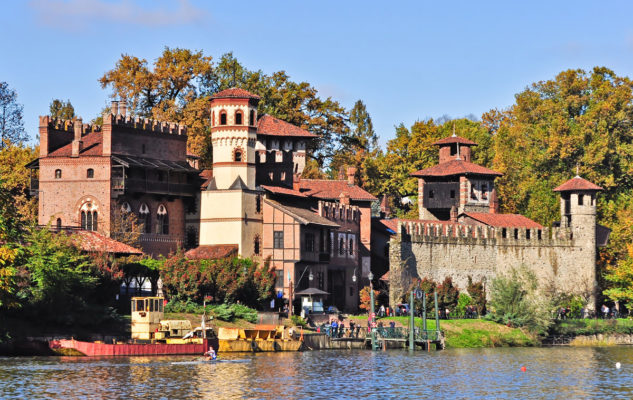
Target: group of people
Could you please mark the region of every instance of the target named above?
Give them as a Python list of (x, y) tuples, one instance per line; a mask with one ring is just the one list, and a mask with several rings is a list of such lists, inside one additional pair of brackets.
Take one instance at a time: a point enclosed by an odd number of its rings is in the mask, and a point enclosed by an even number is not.
[(615, 306), (611, 309), (605, 304), (604, 303), (601, 307), (601, 313), (602, 317), (606, 319), (609, 318), (619, 318), (619, 308), (616, 301), (616, 306)]
[(330, 337), (334, 338), (353, 337), (357, 337), (360, 330), (360, 325), (358, 325), (352, 320), (349, 321), (349, 328), (346, 328), (344, 322), (339, 320), (336, 318), (332, 318), (329, 322), (329, 326), (325, 324), (318, 328), (317, 331), (325, 331)]

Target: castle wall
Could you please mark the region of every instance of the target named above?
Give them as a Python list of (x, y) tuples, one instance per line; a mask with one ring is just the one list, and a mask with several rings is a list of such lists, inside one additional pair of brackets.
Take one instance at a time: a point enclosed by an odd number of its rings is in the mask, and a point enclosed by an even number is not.
[(412, 278), (429, 278), (440, 283), (449, 275), (460, 290), (466, 290), (469, 275), (475, 281), (485, 281), (489, 288), (493, 279), (523, 265), (536, 274), (541, 289), (555, 288), (561, 292), (579, 294), (594, 299), (596, 279), (595, 272), (595, 244), (575, 237), (573, 229), (563, 228), (525, 229), (481, 227), (457, 224), (406, 223), (399, 225), (399, 234), (391, 239), (390, 246), (390, 304), (395, 304), (404, 293)]

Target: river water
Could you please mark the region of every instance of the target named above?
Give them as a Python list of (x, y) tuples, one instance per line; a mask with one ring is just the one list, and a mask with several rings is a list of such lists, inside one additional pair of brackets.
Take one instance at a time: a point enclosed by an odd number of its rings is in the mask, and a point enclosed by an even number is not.
[[(73, 399), (159, 399), (201, 398), (210, 399), (252, 398), (267, 399), (363, 398), (384, 399), (425, 398), (443, 399), (448, 398), (481, 399), (499, 398), (516, 399), (633, 399), (633, 347), (585, 348), (557, 347), (544, 348), (455, 349), (435, 352), (392, 350), (385, 352), (357, 351), (326, 351), (221, 355), (221, 363), (190, 363), (192, 356), (103, 358), (53, 357), (0, 358), (0, 399), (68, 398)], [(621, 369), (616, 368), (616, 362), (621, 362)]]

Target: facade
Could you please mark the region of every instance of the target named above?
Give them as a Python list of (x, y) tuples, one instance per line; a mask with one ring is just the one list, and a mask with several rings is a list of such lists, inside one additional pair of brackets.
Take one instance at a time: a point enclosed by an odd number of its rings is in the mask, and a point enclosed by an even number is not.
[(186, 152), (186, 127), (178, 124), (130, 117), (126, 115), (126, 103), (113, 102), (111, 110), (103, 115), (103, 125), (97, 126), (83, 124), (80, 117), (73, 121), (55, 120), (48, 116), (40, 117), (40, 157), (27, 166), (32, 170), (31, 192), (39, 198), (38, 222), (42, 225), (50, 224), (59, 227), (77, 227), (90, 231), (99, 231), (107, 236), (122, 226), (127, 214), (134, 213), (144, 228), (140, 240), (143, 251), (152, 255), (167, 254), (184, 244), (185, 228), (185, 213), (193, 204), (199, 185), (198, 171), (189, 164)]
[(389, 275), (391, 305), (397, 302), (411, 282), (412, 278), (430, 278), (439, 282), (450, 276), (458, 288), (465, 289), (469, 276), (475, 281), (490, 282), (497, 275), (504, 274), (514, 267), (525, 266), (535, 274), (542, 289), (552, 289), (585, 297), (593, 308), (597, 291), (596, 270), (596, 247), (606, 242), (608, 231), (596, 224), (596, 195), (602, 188), (577, 176), (553, 190), (561, 194), (561, 223), (553, 228), (544, 227), (524, 216), (515, 214), (499, 214), (493, 179), (501, 174), (470, 162), (470, 148), (477, 144), (455, 136), (435, 142), (440, 148), (440, 161), (438, 165), (413, 173), (419, 180), (420, 220), (409, 221), (397, 220), (384, 221), (385, 226), (396, 228), (389, 245), (390, 270)]

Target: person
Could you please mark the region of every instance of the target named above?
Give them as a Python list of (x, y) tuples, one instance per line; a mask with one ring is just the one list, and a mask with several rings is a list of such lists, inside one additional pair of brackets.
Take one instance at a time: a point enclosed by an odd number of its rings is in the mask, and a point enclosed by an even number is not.
[(333, 319), (331, 323), (332, 333), (332, 337), (336, 338), (338, 333), (337, 331), (338, 327), (338, 324), (336, 320), (337, 319)]
[(354, 337), (354, 334), (355, 324), (353, 320), (350, 320), (349, 324), (350, 326), (350, 337)]
[(601, 308), (601, 311), (603, 315), (603, 318), (607, 318), (608, 317), (609, 309), (606, 305), (607, 304), (603, 304)]
[(381, 305), (379, 309), (379, 313), (380, 317), (384, 317), (385, 315), (385, 309), (384, 305)]
[(211, 345), (209, 348), (209, 350), (203, 355), (207, 356), (205, 360), (208, 361), (216, 360), (217, 356), (215, 351)]

